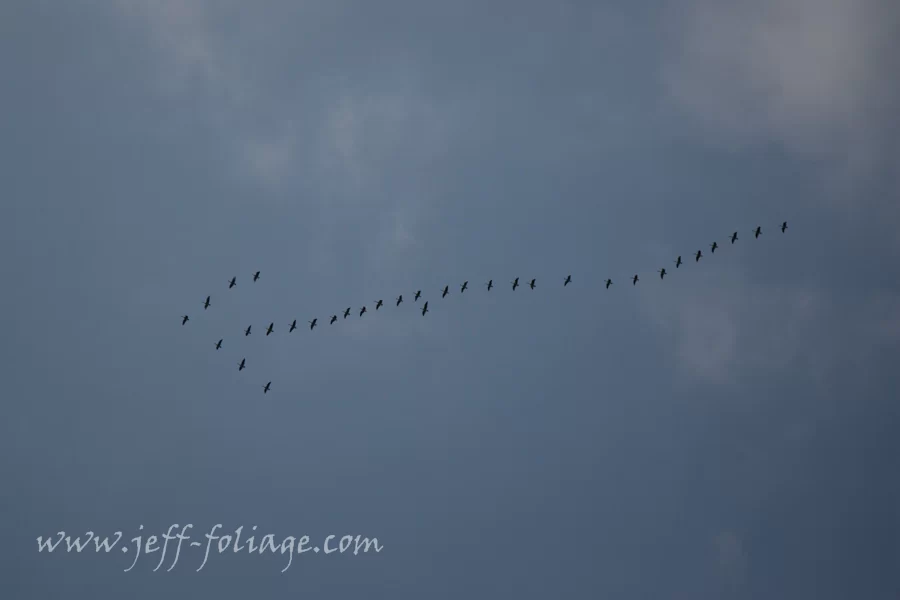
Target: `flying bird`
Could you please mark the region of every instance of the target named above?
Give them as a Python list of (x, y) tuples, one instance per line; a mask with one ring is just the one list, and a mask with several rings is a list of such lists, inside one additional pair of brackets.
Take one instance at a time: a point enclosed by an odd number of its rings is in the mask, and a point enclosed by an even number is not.
[(428, 302), (426, 301), (421, 310), (423, 317), (428, 311)]
[(290, 326), (289, 333), (296, 329), (296, 325), (297, 321), (298, 320), (294, 319)]
[(266, 332), (266, 336), (267, 336), (273, 332), (274, 322), (271, 322)]
[(529, 284), (531, 289), (533, 290), (535, 287), (536, 283), (536, 279), (532, 279)]
[(564, 287), (568, 285), (571, 281), (571, 275), (568, 275), (564, 282)]
[(731, 240), (732, 245), (738, 238), (738, 232), (736, 231), (732, 233)]
[(396, 300), (396, 306), (398, 306), (402, 303), (403, 299), (403, 297), (401, 294)]
[(695, 262), (698, 262), (699, 260), (702, 256), (702, 254), (701, 250), (698, 250), (695, 255)]
[(251, 329), (252, 325), (250, 326), (248, 326), (245, 331), (245, 337), (250, 335), (251, 331)]
[(239, 371), (243, 370), (245, 367), (245, 363), (246, 359), (244, 358), (239, 364)]
[(258, 280), (260, 275), (260, 271), (256, 271), (253, 277), (253, 280), (254, 282)]
[(493, 285), (493, 281), (492, 279), (485, 285), (487, 286), (487, 290), (490, 291), (492, 289)]
[(714, 243), (710, 245), (711, 249), (711, 253), (714, 253), (718, 246), (716, 241)]
[(271, 382), (270, 380), (264, 387), (263, 385), (264, 394), (268, 392), (270, 388)]
[(445, 287), (442, 292), (442, 298), (449, 294), (449, 286), (445, 286)]
[(383, 301), (379, 299), (380, 300), (377, 300), (375, 308), (377, 310), (383, 305)]
[(415, 293), (414, 300), (415, 301), (416, 301), (420, 298), (421, 294), (421, 290), (419, 290)]
[(344, 312), (342, 317), (346, 319), (350, 313), (351, 309), (351, 307), (348, 307)]
[(754, 232), (755, 238), (758, 238), (761, 233), (761, 227), (758, 226), (755, 230)]
[(519, 279), (518, 277), (512, 282), (512, 288), (514, 292), (519, 285)]
[(360, 317), (366, 312), (366, 308), (364, 305), (360, 311), (359, 315)]
[(314, 320), (309, 321), (310, 325), (310, 330), (313, 330), (317, 323), (317, 318), (312, 319)]
[(185, 325), (187, 321), (188, 323), (189, 317), (186, 315), (183, 316), (182, 325)]
[(606, 290), (607, 289), (613, 284), (611, 283), (613, 283), (611, 279), (607, 279), (605, 283)]
[(786, 221), (782, 223), (781, 230), (783, 234), (788, 227), (788, 226)]
[(682, 257), (679, 255), (676, 260), (675, 262), (676, 268), (679, 268), (682, 263)]
[(462, 293), (467, 289), (468, 281), (465, 281), (461, 286), (461, 293)]
[(658, 271), (660, 274), (660, 278), (662, 279), (665, 277), (666, 273), (666, 269), (664, 268)]
[(215, 349), (216, 347), (216, 350), (220, 349), (223, 341), (223, 339), (220, 339), (216, 344)]
[(337, 315), (332, 315), (331, 319), (330, 320), (330, 324), (334, 324), (338, 318)]
[(210, 304), (210, 296), (207, 296), (207, 297), (204, 304), (204, 309), (207, 309)]
[(636, 273), (633, 278), (633, 285), (637, 285), (636, 284), (639, 280), (638, 276)]
[(229, 289), (235, 286), (236, 284), (236, 277), (234, 277), (230, 280), (229, 285)]

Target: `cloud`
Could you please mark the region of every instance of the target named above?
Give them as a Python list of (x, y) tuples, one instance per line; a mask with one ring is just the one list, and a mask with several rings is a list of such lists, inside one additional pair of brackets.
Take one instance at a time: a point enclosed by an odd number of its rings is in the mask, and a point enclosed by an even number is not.
[(676, 312), (667, 314), (661, 318), (657, 312), (658, 323), (675, 337), (675, 355), (682, 368), (704, 379), (720, 383), (727, 381), (732, 376), (734, 367), (738, 328), (736, 320), (726, 304), (707, 297), (702, 299), (695, 297), (691, 299), (683, 298)]
[(250, 174), (269, 186), (277, 186), (286, 179), (293, 170), (296, 148), (295, 134), (292, 127), (288, 125), (284, 133), (274, 137), (255, 141), (247, 140), (243, 145), (243, 153), (245, 160), (241, 164), (247, 168)]
[(808, 157), (838, 159), (851, 172), (867, 172), (882, 160), (880, 154), (889, 140), (884, 127), (895, 120), (898, 96), (895, 74), (898, 66), (890, 51), (900, 6), (889, 0), (761, 0), (757, 2), (720, 3), (713, 0), (693, 0), (675, 19), (673, 42), (667, 45), (662, 74), (667, 93), (677, 107), (703, 128), (710, 140), (737, 148), (753, 143), (777, 143), (792, 151)]
[[(238, 175), (261, 190), (255, 200), (294, 203), (306, 221), (317, 221), (309, 260), (320, 271), (340, 266), (340, 246), (349, 234), (367, 249), (366, 258), (373, 266), (395, 264), (419, 247), (420, 227), (433, 196), (427, 192), (428, 170), (451, 143), (453, 111), (422, 91), (420, 74), (401, 57), (380, 62), (374, 69), (368, 63), (353, 64), (358, 57), (351, 51), (326, 55), (312, 67), (288, 47), (292, 38), (259, 34), (272, 27), (270, 13), (262, 17), (235, 2), (118, 0), (118, 12), (147, 35), (151, 55), (157, 64), (152, 86), (182, 107), (192, 106), (214, 134), (219, 147), (232, 159), (233, 169), (224, 176)], [(303, 24), (311, 28), (303, 42), (311, 47), (333, 36), (335, 31), (315, 29), (321, 6), (305, 3)], [(285, 68), (295, 74), (285, 78)]]
[(667, 334), (679, 369), (692, 376), (712, 383), (729, 383), (748, 367), (782, 368), (791, 362), (796, 351), (796, 330), (809, 317), (811, 300), (808, 292), (754, 287), (732, 275), (719, 273), (725, 281), (714, 282), (710, 279), (696, 282), (689, 288), (675, 284), (669, 294), (641, 294), (643, 305), (651, 320)]
[[(202, 86), (210, 88), (230, 103), (239, 103), (248, 91), (242, 84), (242, 78), (238, 77), (231, 62), (227, 60), (211, 30), (210, 3), (203, 0), (180, 1), (176, 0), (117, 0), (116, 6), (123, 15), (132, 20), (144, 24), (151, 39), (158, 51), (168, 57), (165, 66), (156, 75), (170, 91), (199, 79)], [(226, 3), (217, 3), (221, 8)]]
[(323, 174), (333, 177), (333, 182), (355, 193), (365, 191), (365, 187), (377, 182), (404, 183), (390, 180), (390, 176), (402, 171), (404, 179), (415, 177), (417, 168), (438, 157), (452, 140), (451, 112), (418, 89), (419, 77), (413, 69), (388, 70), (377, 82), (367, 80), (357, 83), (342, 81), (334, 84), (321, 122), (315, 159)]
[(839, 300), (827, 289), (801, 284), (766, 284), (751, 281), (737, 270), (727, 273), (713, 270), (702, 279), (683, 285), (674, 282), (667, 294), (647, 293), (641, 295), (642, 307), (653, 323), (665, 333), (677, 368), (692, 380), (718, 384), (734, 384), (738, 377), (772, 374), (789, 369), (812, 385), (826, 386), (834, 368), (867, 369), (872, 356), (886, 345), (896, 344), (900, 336), (900, 296), (890, 293), (874, 293), (870, 290), (861, 290)]
[[(661, 78), (668, 101), (689, 132), (715, 147), (739, 152), (776, 145), (808, 173), (815, 198), (797, 197), (784, 201), (804, 208), (804, 216), (814, 220), (818, 202), (826, 202), (840, 223), (840, 236), (868, 236), (886, 258), (899, 252), (896, 235), (900, 214), (895, 198), (900, 186), (893, 163), (899, 144), (893, 124), (900, 109), (900, 86), (895, 75), (900, 65), (892, 50), (900, 22), (900, 4), (886, 0), (766, 0), (724, 3), (713, 0), (690, 0), (671, 15), (671, 29), (662, 46)], [(729, 274), (712, 272), (691, 290), (676, 288), (668, 299), (648, 298), (646, 307), (654, 322), (668, 334), (677, 368), (693, 380), (729, 384), (748, 374), (798, 370), (809, 384), (825, 385), (838, 366), (864, 370), (876, 347), (897, 342), (898, 297), (872, 287), (835, 294), (825, 281), (761, 285), (739, 269)]]
[(717, 567), (727, 582), (733, 585), (737, 585), (744, 581), (746, 574), (748, 558), (740, 538), (733, 531), (722, 531), (714, 539)]

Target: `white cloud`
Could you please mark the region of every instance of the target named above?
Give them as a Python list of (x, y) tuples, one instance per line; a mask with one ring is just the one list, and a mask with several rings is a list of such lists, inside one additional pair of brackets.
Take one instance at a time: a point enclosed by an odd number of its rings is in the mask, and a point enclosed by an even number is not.
[(851, 172), (867, 171), (880, 160), (878, 154), (886, 142), (885, 125), (896, 121), (896, 77), (884, 57), (897, 33), (891, 27), (900, 11), (897, 4), (886, 0), (761, 0), (750, 2), (718, 2), (714, 0), (693, 0), (686, 5), (678, 4), (680, 12), (675, 18), (674, 44), (665, 47), (663, 77), (668, 93), (678, 107), (700, 124), (711, 139), (737, 148), (749, 143), (774, 141), (805, 156), (836, 158)]
[(737, 323), (726, 305), (708, 298), (695, 297), (692, 301), (686, 301), (681, 304), (677, 313), (667, 315), (660, 323), (676, 336), (676, 357), (683, 368), (707, 380), (723, 383), (730, 378), (735, 360), (737, 337)]
[[(791, 359), (789, 332), (784, 331), (783, 326), (796, 326), (790, 304), (784, 292), (756, 290), (723, 274), (728, 281), (714, 282), (710, 280), (695, 283), (691, 288), (673, 286), (666, 295), (641, 294), (644, 307), (653, 321), (668, 334), (678, 366), (686, 373), (705, 381), (719, 383), (730, 383), (736, 374), (761, 359), (773, 365), (782, 366)], [(758, 328), (754, 326), (760, 311), (778, 316), (778, 323), (764, 323)], [(771, 310), (774, 304), (778, 304), (778, 310)]]
[[(274, 193), (263, 197), (281, 200), (302, 198), (304, 214), (317, 216), (320, 224), (310, 261), (322, 269), (335, 268), (336, 239), (345, 231), (361, 229), (360, 244), (371, 249), (366, 258), (378, 264), (387, 264), (399, 254), (412, 252), (420, 235), (417, 228), (432, 196), (420, 192), (418, 167), (446, 149), (452, 130), (445, 107), (435, 106), (417, 86), (418, 75), (404, 63), (386, 63), (378, 74), (360, 71), (359, 77), (327, 76), (303, 70), (287, 84), (282, 77), (264, 76), (288, 60), (281, 46), (285, 38), (274, 39), (245, 32), (258, 31), (273, 14), (246, 10), (240, 3), (199, 0), (118, 0), (120, 13), (145, 31), (158, 64), (156, 84), (161, 92), (202, 107), (197, 116), (208, 121), (223, 149), (233, 157), (235, 173)], [(304, 5), (305, 23), (316, 16), (317, 7)], [(227, 26), (239, 21), (241, 25), (231, 37)], [(385, 217), (372, 220), (372, 208)], [(397, 182), (399, 175), (411, 181)]]
[(247, 140), (244, 145), (244, 165), (249, 169), (249, 173), (258, 178), (262, 182), (270, 186), (276, 186), (285, 180), (293, 169), (296, 152), (296, 142), (292, 128), (287, 127), (285, 133), (277, 137), (265, 138), (259, 141)]
[(733, 531), (723, 531), (716, 536), (714, 541), (717, 565), (720, 572), (731, 585), (738, 585), (745, 580), (748, 563), (748, 558), (740, 538)]
[(826, 290), (795, 286), (775, 287), (749, 281), (734, 270), (731, 273), (711, 272), (702, 280), (683, 286), (673, 283), (666, 294), (648, 293), (641, 295), (643, 308), (651, 319), (667, 336), (678, 368), (691, 379), (718, 384), (733, 384), (738, 375), (768, 374), (790, 369), (802, 376), (811, 384), (826, 386), (833, 368), (865, 369), (881, 343), (896, 343), (900, 319), (900, 298), (896, 295), (873, 295), (866, 289), (838, 304)]
[[(235, 76), (210, 30), (209, 12), (212, 5), (205, 0), (117, 0), (116, 5), (125, 16), (146, 26), (149, 35), (156, 48), (167, 57), (165, 65), (157, 75), (164, 86), (171, 91), (198, 79), (203, 86), (214, 88), (215, 93), (222, 94), (228, 102), (239, 102), (247, 92), (241, 85), (241, 78)], [(225, 6), (225, 2), (218, 2), (219, 7)]]
[[(734, 150), (779, 145), (800, 160), (821, 161), (820, 199), (828, 201), (843, 223), (857, 227), (861, 233), (894, 239), (900, 212), (890, 193), (871, 194), (873, 188), (900, 190), (895, 168), (897, 115), (900, 110), (900, 90), (895, 73), (900, 64), (890, 46), (895, 46), (900, 5), (890, 0), (765, 0), (730, 2), (692, 0), (677, 5), (679, 13), (671, 16), (672, 34), (663, 46), (662, 78), (669, 100), (694, 133), (715, 145)], [(861, 367), (879, 340), (891, 339), (897, 329), (897, 297), (883, 298), (869, 288), (842, 304), (824, 290), (795, 287), (767, 288), (745, 280), (738, 271), (732, 275), (717, 274), (690, 293), (677, 290), (665, 305), (659, 298), (647, 301), (649, 314), (670, 333), (679, 366), (694, 378), (725, 383), (749, 369), (805, 369), (812, 382), (826, 380), (830, 369), (847, 363)], [(886, 252), (900, 252), (896, 244)]]

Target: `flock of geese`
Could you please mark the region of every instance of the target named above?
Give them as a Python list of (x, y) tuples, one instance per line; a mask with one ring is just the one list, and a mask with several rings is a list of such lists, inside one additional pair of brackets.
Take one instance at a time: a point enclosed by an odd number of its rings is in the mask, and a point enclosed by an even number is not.
[[(516, 278), (510, 282), (513, 292), (519, 287), (520, 277)], [(423, 317), (428, 313), (429, 302), (425, 301), (420, 310)], [(318, 325), (318, 317), (308, 321), (310, 331)], [(203, 303), (204, 311), (211, 306), (211, 298), (209, 294)], [(757, 226), (752, 232), (754, 238), (758, 238), (762, 233), (761, 227)], [(693, 255), (696, 263), (704, 256), (701, 250), (698, 250)], [(298, 326), (295, 318), (289, 326), (288, 333), (293, 332)], [(274, 332), (274, 321), (265, 330), (266, 337)], [(734, 231), (730, 236), (730, 241), (733, 245), (738, 239), (738, 232)], [(674, 260), (675, 268), (679, 268), (683, 263), (681, 255)], [(487, 291), (491, 291), (495, 285), (492, 279), (485, 283)], [(666, 268), (657, 270), (661, 280), (668, 274)], [(441, 293), (441, 299), (449, 294), (449, 285), (445, 285)], [(418, 302), (422, 294), (422, 290), (417, 290), (414, 295), (413, 302)], [(350, 315), (352, 307), (348, 307), (342, 311), (344, 320)], [(232, 277), (228, 284), (228, 290), (236, 286), (236, 277)], [(464, 293), (468, 288), (468, 280), (460, 285), (460, 293)], [(404, 300), (402, 294), (395, 299), (395, 305), (399, 307)], [(714, 253), (718, 247), (718, 243), (714, 241), (710, 246), (710, 253)], [(258, 281), (261, 274), (259, 270), (252, 275), (252, 282)], [(564, 287), (572, 282), (572, 275), (567, 275), (563, 283)], [(330, 317), (329, 324), (333, 325), (338, 319), (338, 314), (334, 314)], [(182, 327), (190, 321), (189, 315), (182, 315)], [(533, 290), (536, 286), (536, 279), (532, 279), (526, 284)], [(363, 305), (359, 311), (359, 318), (367, 313), (367, 307)], [(246, 357), (238, 365), (238, 370), (242, 371), (246, 366)], [(637, 273), (631, 279), (632, 285), (636, 285), (640, 280)], [(788, 228), (787, 222), (783, 222), (779, 228), (783, 234)], [(270, 390), (271, 381), (262, 386), (264, 394)], [(220, 350), (224, 339), (219, 339), (215, 344), (215, 349)], [(383, 305), (383, 300), (377, 300), (374, 309), (379, 310)], [(605, 288), (609, 289), (614, 280), (607, 278), (605, 282)], [(248, 326), (244, 332), (245, 337), (251, 335), (252, 326)]]

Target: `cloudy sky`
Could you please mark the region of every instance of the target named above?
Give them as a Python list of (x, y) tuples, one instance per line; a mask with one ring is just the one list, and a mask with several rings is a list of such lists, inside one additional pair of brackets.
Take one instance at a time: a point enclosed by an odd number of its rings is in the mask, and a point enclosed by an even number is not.
[[(893, 0), (806, 0), (613, 2), (275, 0), (266, 2), (149, 0), (0, 2), (0, 249), (3, 255), (0, 448), (5, 534), (0, 549), (3, 598), (233, 598), (311, 595), (335, 598), (896, 598), (900, 590), (900, 407), (900, 202), (899, 8)], [(36, 539), (58, 532), (161, 536), (173, 524), (193, 523), (195, 540), (214, 525), (321, 541), (330, 534), (378, 537), (381, 553), (296, 555), (289, 570), (282, 555), (212, 554), (201, 572), (202, 548), (185, 548), (172, 572), (127, 552), (38, 553)], [(537, 279), (537, 289), (509, 290), (512, 278)], [(418, 288), (432, 310), (422, 318), (411, 298)], [(351, 317), (328, 326), (327, 318), (351, 306)]]

